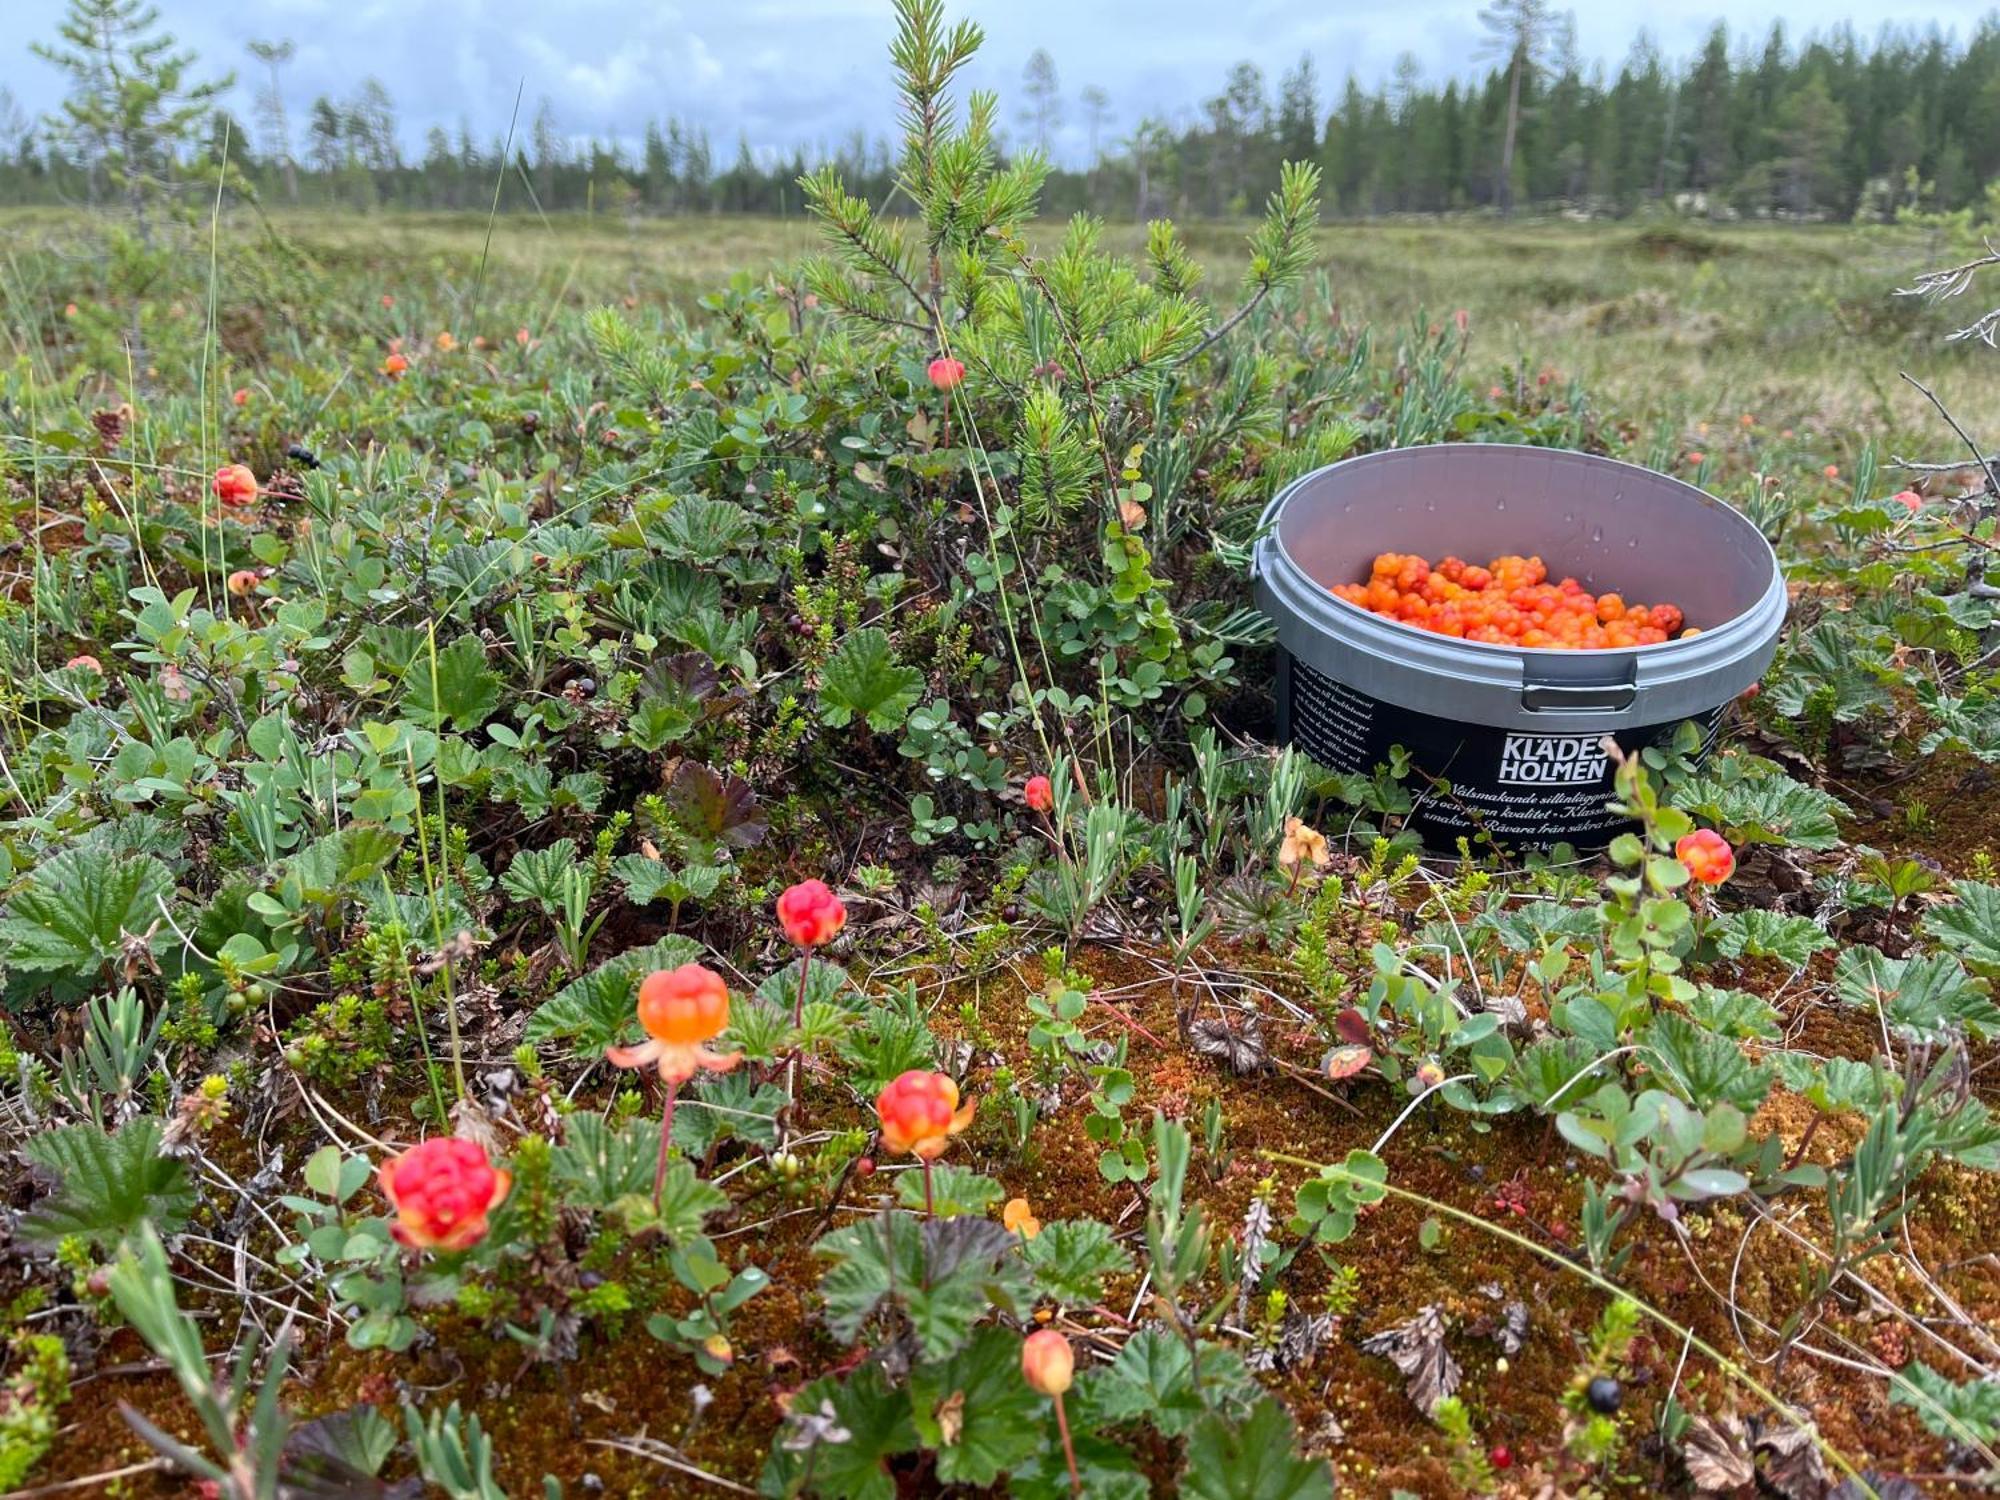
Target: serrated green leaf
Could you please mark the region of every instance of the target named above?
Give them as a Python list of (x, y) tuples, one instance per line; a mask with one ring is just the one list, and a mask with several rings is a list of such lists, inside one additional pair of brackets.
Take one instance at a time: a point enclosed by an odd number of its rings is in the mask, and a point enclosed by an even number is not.
[(763, 1495), (789, 1496), (798, 1494), (809, 1473), (812, 1494), (826, 1500), (895, 1500), (897, 1489), (885, 1461), (920, 1445), (906, 1390), (892, 1389), (877, 1364), (866, 1364), (845, 1379), (829, 1376), (813, 1382), (794, 1394), (786, 1422), (772, 1446), (759, 1483)]
[(1203, 1418), (1189, 1436), (1180, 1492), (1188, 1500), (1331, 1500), (1334, 1493), (1331, 1471), (1325, 1460), (1306, 1460), (1295, 1455), (1295, 1437), (1289, 1416), (1273, 1397), (1260, 1399), (1246, 1420), (1233, 1424), (1214, 1414)]
[(2000, 886), (1967, 880), (1954, 883), (1953, 890), (1957, 898), (1953, 903), (1932, 908), (1923, 919), (1921, 930), (1980, 974), (2000, 977)]
[(1815, 953), (1834, 946), (1835, 939), (1811, 919), (1754, 907), (1722, 913), (1712, 921), (1708, 930), (1719, 951), (1726, 957), (1776, 958), (1795, 967), (1803, 967)]
[(880, 734), (899, 730), (922, 695), (924, 680), (920, 671), (897, 663), (889, 636), (877, 627), (864, 627), (848, 634), (822, 669), (819, 708), (822, 721), (832, 727), (843, 727), (859, 717)]
[(657, 1152), (657, 1131), (649, 1122), (633, 1121), (617, 1129), (595, 1114), (575, 1113), (565, 1121), (566, 1140), (551, 1152), (550, 1167), (552, 1179), (564, 1188), (564, 1199), (581, 1207), (607, 1209), (628, 1195), (650, 1193)]
[[(998, 1182), (971, 1169), (946, 1163), (937, 1163), (931, 1170), (931, 1213), (937, 1219), (984, 1215), (1005, 1193)], [(915, 1211), (925, 1208), (925, 1183), (922, 1171), (910, 1171), (899, 1174), (897, 1181), (898, 1198), (904, 1207)]]
[(589, 1057), (637, 1031), (636, 993), (639, 980), (652, 969), (670, 969), (697, 960), (704, 950), (695, 940), (671, 934), (654, 943), (619, 954), (556, 993), (530, 1016), (523, 1033), (528, 1042), (571, 1038), (579, 1055)]
[(1021, 1337), (1013, 1331), (990, 1327), (980, 1330), (968, 1345), (947, 1361), (919, 1364), (910, 1375), (910, 1401), (915, 1426), (924, 1445), (936, 1452), (937, 1478), (945, 1484), (988, 1485), (1040, 1447), (1044, 1415), (1054, 1425), (1047, 1401), (1028, 1386), (1020, 1373)]
[(1110, 1226), (1094, 1218), (1057, 1221), (1044, 1225), (1040, 1233), (1024, 1244), (1024, 1256), (1035, 1277), (1040, 1295), (1067, 1306), (1089, 1306), (1102, 1298), (1105, 1277), (1125, 1271), (1132, 1265), (1129, 1253), (1115, 1242)]
[(165, 865), (149, 854), (133, 855), (94, 845), (67, 849), (36, 867), (9, 899), (6, 917), (0, 919), (0, 962), (15, 970), (85, 979), (122, 956), (128, 938), (149, 946), (164, 921), (158, 902), (172, 892), (172, 879)]
[(30, 1162), (57, 1177), (57, 1188), (20, 1221), (19, 1235), (31, 1244), (51, 1247), (67, 1236), (81, 1236), (104, 1248), (114, 1247), (145, 1222), (170, 1235), (185, 1224), (197, 1200), (182, 1162), (163, 1153), (160, 1121), (143, 1116), (128, 1122), (114, 1134), (86, 1122), (33, 1134), (20, 1148)]
[(826, 1235), (815, 1247), (815, 1253), (833, 1262), (820, 1282), (828, 1326), (844, 1342), (853, 1342), (879, 1306), (886, 1302), (902, 1307), (926, 1359), (946, 1358), (966, 1341), (975, 1325), (991, 1308), (1011, 1315), (1025, 1305), (1032, 1291), (1013, 1234), (991, 1221), (966, 1218), (921, 1223), (908, 1213), (893, 1209)]
[(1844, 949), (1835, 964), (1834, 991), (1844, 1003), (1867, 1012), (1882, 1014), (1893, 1027), (1915, 1041), (1948, 1041), (1963, 1029), (1978, 1039), (2000, 1034), (2000, 1009), (1985, 992), (1983, 983), (1969, 976), (1956, 958), (1944, 953), (1894, 960), (1869, 945)]
[(469, 634), (460, 636), (436, 652), (435, 667), (428, 647), (415, 655), (403, 677), (402, 711), (411, 718), (432, 728), (442, 728), (448, 722), (463, 731), (480, 728), (499, 706), (503, 687), (502, 679), (487, 667), (485, 653), (479, 638)]

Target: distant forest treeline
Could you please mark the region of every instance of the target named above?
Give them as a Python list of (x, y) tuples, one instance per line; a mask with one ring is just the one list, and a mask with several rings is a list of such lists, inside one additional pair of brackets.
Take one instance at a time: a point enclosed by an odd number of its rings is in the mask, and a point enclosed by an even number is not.
[[(1614, 75), (1578, 59), (1571, 25), (1515, 0), (1536, 24), (1493, 27), (1492, 68), (1477, 82), (1427, 82), (1407, 56), (1389, 87), (1371, 93), (1352, 79), (1329, 99), (1308, 56), (1271, 86), (1258, 67), (1237, 64), (1213, 99), (1178, 118), (1143, 117), (1121, 129), (1101, 89), (1067, 97), (1047, 53), (1036, 53), (1023, 80), (1014, 149), (1045, 143), (1066, 118), (1086, 128), (1091, 166), (1053, 171), (1043, 203), (1054, 214), (1086, 209), (1110, 216), (1229, 216), (1255, 210), (1276, 183), (1281, 160), (1314, 159), (1324, 169), (1326, 211), (1338, 217), (1510, 207), (1620, 214), (1660, 201), (1718, 216), (1870, 219), (1912, 208), (1949, 210), (1977, 202), (2000, 173), (2000, 18), (1988, 18), (1967, 38), (1889, 29), (1870, 42), (1843, 25), (1794, 45), (1778, 27), (1759, 44), (1740, 45), (1719, 25), (1692, 59), (1667, 60), (1643, 37)], [(839, 147), (760, 159), (744, 143), (720, 159), (707, 131), (672, 119), (649, 125), (640, 144), (575, 141), (546, 102), (522, 127), (510, 151), (501, 137), (431, 128), (417, 153), (407, 151), (389, 93), (366, 80), (347, 99), (315, 98), (300, 111), (283, 93), (288, 44), (257, 43), (252, 120), (214, 115), (208, 151), (172, 164), (176, 172), (199, 177), (228, 139), (230, 158), (263, 202), (328, 207), (486, 209), (502, 174), (504, 208), (668, 214), (801, 212), (798, 175), (825, 160), (836, 162), (853, 192), (879, 203), (891, 200), (893, 162), (888, 142), (854, 138)], [(0, 88), (0, 203), (88, 203), (109, 198), (86, 137), (25, 117)]]

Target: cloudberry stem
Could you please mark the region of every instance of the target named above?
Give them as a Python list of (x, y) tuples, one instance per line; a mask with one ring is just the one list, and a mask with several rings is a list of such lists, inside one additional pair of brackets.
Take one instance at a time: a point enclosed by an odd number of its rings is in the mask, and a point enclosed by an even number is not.
[(674, 1080), (667, 1082), (662, 1114), (660, 1141), (656, 1167), (654, 1190), (654, 1200), (656, 1209), (660, 1206), (670, 1147), (671, 1132), (679, 1081)]
[(807, 993), (809, 971), (813, 950), (809, 946), (803, 950), (801, 966), (801, 975), (795, 1000), (794, 1017), (794, 1026), (797, 1030), (802, 1027), (803, 1009)]
[(1072, 1497), (1082, 1497), (1083, 1491), (1070, 1430), (1067, 1420), (1063, 1395), (1059, 1393), (1054, 1396), (1056, 1416), (1068, 1468)]
[(925, 1209), (927, 1218), (935, 1218), (932, 1185), (932, 1162), (927, 1156), (922, 1159), (925, 1194)]

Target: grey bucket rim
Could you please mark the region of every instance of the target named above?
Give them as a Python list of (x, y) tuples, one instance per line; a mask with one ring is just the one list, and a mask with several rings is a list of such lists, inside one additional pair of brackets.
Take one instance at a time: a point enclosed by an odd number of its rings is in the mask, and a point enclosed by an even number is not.
[[(1276, 492), (1260, 515), (1252, 549), (1251, 572), (1252, 582), (1273, 586), (1263, 557), (1267, 546), (1282, 559), (1294, 577), (1316, 588), (1338, 613), (1367, 628), (1391, 630), (1401, 639), (1448, 643), (1452, 651), (1469, 650), (1493, 662), (1595, 659), (1607, 663), (1630, 660), (1667, 664), (1711, 656), (1722, 641), (1756, 630), (1758, 617), (1768, 611), (1775, 595), (1781, 609), (1787, 599), (1782, 569), (1769, 539), (1734, 506), (1698, 486), (1640, 464), (1575, 450), (1506, 443), (1427, 444), (1379, 450), (1342, 459), (1299, 475)], [(1734, 518), (1756, 542), (1761, 559), (1768, 562), (1772, 582), (1756, 603), (1697, 635), (1655, 644), (1584, 652), (1572, 648), (1501, 645), (1444, 636), (1372, 612), (1341, 598), (1315, 579), (1292, 557), (1277, 529), (1276, 518), (1295, 493), (1324, 476), (1359, 466), (1379, 466), (1439, 447), (1568, 456), (1669, 484)]]

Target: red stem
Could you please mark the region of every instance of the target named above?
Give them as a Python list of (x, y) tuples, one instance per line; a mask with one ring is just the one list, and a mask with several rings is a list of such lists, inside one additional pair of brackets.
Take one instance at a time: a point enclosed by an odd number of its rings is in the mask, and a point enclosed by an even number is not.
[(1109, 1013), (1127, 1028), (1163, 1050), (1166, 1044), (1131, 1017), (1108, 1002), (1093, 995), (1088, 998), (1090, 1004)]
[(1080, 1497), (1083, 1492), (1071, 1435), (1067, 1419), (1062, 1395), (1058, 1393), (1054, 1398), (1055, 1410), (1068, 1468), (1072, 1496)]
[(669, 1080), (666, 1084), (666, 1093), (663, 1107), (660, 1140), (656, 1169), (654, 1196), (656, 1208), (660, 1205), (669, 1153), (671, 1132), (679, 1080)]
[(810, 963), (813, 951), (811, 947), (805, 947), (803, 951), (800, 982), (795, 1000), (794, 1023), (795, 1029), (802, 1027), (803, 1007), (807, 992), (807, 985)]

